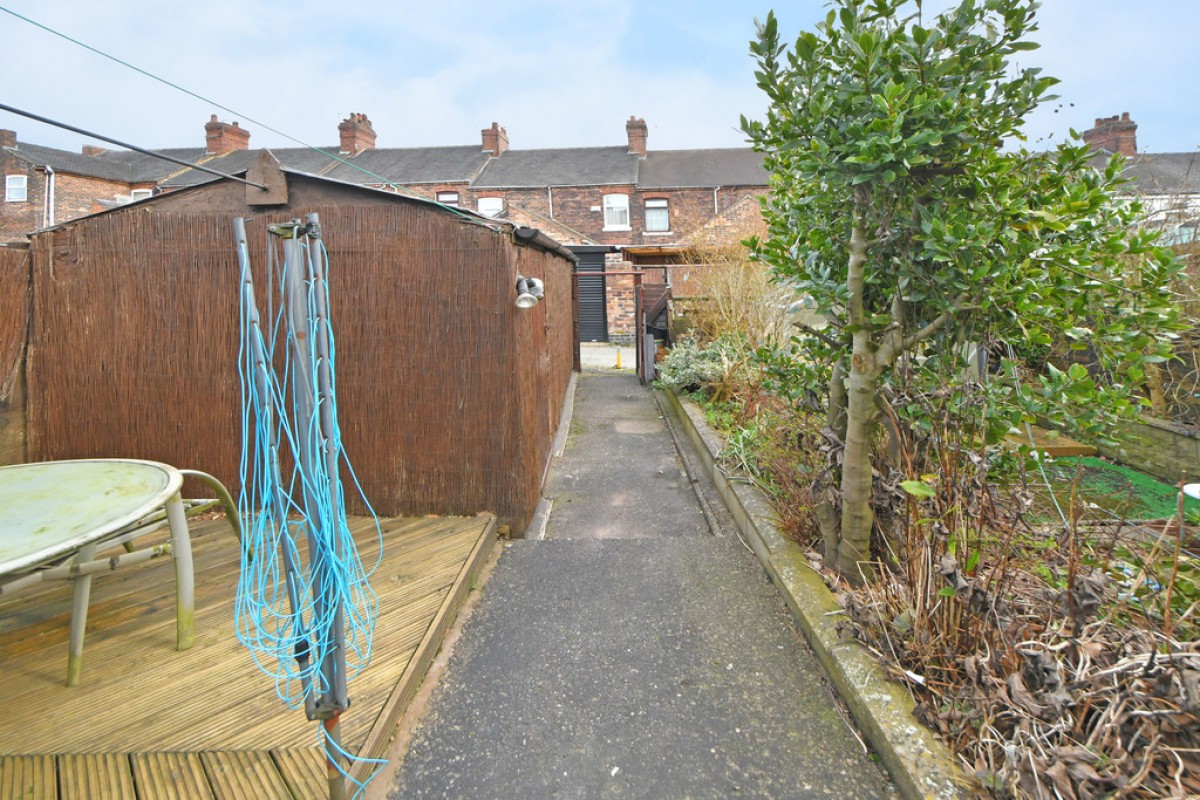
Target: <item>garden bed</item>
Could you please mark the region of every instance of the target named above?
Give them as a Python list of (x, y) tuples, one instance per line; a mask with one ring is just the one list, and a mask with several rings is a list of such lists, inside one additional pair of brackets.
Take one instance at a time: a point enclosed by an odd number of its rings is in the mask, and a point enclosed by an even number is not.
[[(1179, 523), (1177, 489), (1136, 471), (1095, 457), (1051, 460), (994, 502), (1027, 501), (1027, 509), (1004, 526), (980, 527), (949, 552), (906, 541), (883, 580), (852, 589), (834, 573), (821, 572), (854, 623), (841, 626), (873, 652), (884, 670), (916, 698), (916, 717), (948, 744), (981, 792), (994, 797), (1062, 798), (1191, 796), (1200, 793), (1200, 650), (1196, 614), (1200, 582), (1194, 525)], [(749, 412), (744, 399), (706, 404), (709, 421), (725, 428), (721, 452), (725, 471), (763, 487), (779, 519), (819, 568), (810, 490), (819, 444), (812, 417), (784, 418), (779, 404), (757, 395)], [(937, 519), (955, 510), (896, 490), (893, 507), (901, 523), (937, 534)], [(1198, 519), (1200, 501), (1185, 501), (1184, 518)]]

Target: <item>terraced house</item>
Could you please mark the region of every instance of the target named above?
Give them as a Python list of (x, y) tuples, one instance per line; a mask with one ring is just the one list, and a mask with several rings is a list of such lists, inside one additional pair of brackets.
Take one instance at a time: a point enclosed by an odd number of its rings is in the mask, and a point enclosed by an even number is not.
[[(579, 280), (580, 338), (585, 341), (632, 341), (634, 327), (633, 280), (629, 273), (643, 262), (659, 263), (687, 242), (687, 234), (736, 209), (747, 209), (746, 199), (766, 192), (768, 180), (759, 156), (749, 148), (656, 151), (648, 149), (648, 125), (635, 116), (626, 121), (627, 143), (618, 146), (538, 149), (511, 149), (505, 129), (494, 121), (475, 144), (411, 148), (380, 148), (370, 118), (355, 112), (339, 123), (337, 147), (271, 149), (283, 167), (348, 183), (392, 189), (538, 229), (578, 252), (581, 272), (602, 273)], [(216, 180), (213, 175), (134, 152), (87, 147), (77, 154), (18, 141), (14, 131), (1, 131), (0, 139), (7, 194), (0, 216), (0, 241), (22, 240), (31, 231), (159, 193)], [(165, 154), (230, 175), (248, 170), (258, 151), (250, 149), (251, 133), (234, 122), (222, 122), (214, 115), (204, 126), (204, 146), (160, 150)], [(667, 285), (670, 272), (658, 269), (655, 281)]]

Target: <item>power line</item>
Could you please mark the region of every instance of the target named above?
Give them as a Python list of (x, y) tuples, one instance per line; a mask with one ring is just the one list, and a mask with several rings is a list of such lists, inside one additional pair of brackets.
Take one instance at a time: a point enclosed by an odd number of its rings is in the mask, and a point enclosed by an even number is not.
[(181, 159), (151, 150), (146, 149), (70, 125), (0, 103), (0, 110), (5, 111), (109, 143), (137, 152), (190, 168), (235, 181), (264, 190), (269, 189), (266, 185), (254, 182)]
[[(418, 197), (400, 185), (357, 164), (302, 141), (269, 125), (228, 107), (90, 45), (1, 5), (0, 10), (31, 25), (158, 82), (245, 120), (266, 130), (354, 169), (370, 177), (374, 178), (398, 192), (411, 196)], [(97, 136), (95, 138), (115, 143), (113, 139)], [(198, 169), (202, 169), (195, 165), (187, 164)], [(58, 123), (48, 122), (48, 124), (58, 125)], [(148, 153), (156, 156), (162, 154)], [(130, 147), (141, 152), (147, 152)]]

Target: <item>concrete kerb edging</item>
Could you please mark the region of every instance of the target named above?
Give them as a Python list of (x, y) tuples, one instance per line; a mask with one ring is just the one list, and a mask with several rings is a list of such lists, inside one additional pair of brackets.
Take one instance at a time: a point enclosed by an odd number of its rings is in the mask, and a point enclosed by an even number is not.
[(879, 756), (903, 796), (912, 800), (948, 800), (967, 797), (971, 780), (954, 761), (947, 747), (913, 717), (915, 703), (904, 688), (887, 679), (876, 659), (859, 644), (838, 634), (836, 628), (841, 609), (821, 577), (811, 566), (798, 544), (782, 535), (771, 521), (773, 513), (765, 496), (754, 486), (729, 481), (714, 459), (722, 444), (694, 404), (680, 399), (670, 389), (661, 392), (674, 419), (691, 442), (742, 533), (790, 607), (817, 658), (873, 749)]

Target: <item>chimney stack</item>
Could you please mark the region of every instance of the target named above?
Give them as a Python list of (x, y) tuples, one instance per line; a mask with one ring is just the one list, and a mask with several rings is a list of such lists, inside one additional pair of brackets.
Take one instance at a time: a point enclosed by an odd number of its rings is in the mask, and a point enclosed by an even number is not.
[(84, 156), (93, 157), (101, 154), (107, 152), (106, 148), (93, 145), (83, 145), (81, 151)]
[(370, 121), (365, 114), (357, 113), (351, 113), (349, 117), (341, 122), (338, 127), (340, 138), (339, 154), (347, 154), (355, 156), (367, 150), (375, 149), (376, 134)]
[(506, 130), (499, 126), (497, 122), (493, 122), (490, 128), (481, 130), (482, 138), (482, 147), (483, 151), (491, 153), (494, 157), (498, 157), (509, 149), (509, 143)]
[(17, 136), (14, 130), (0, 129), (0, 147), (7, 148), (15, 148), (17, 145)]
[(214, 113), (205, 127), (206, 137), (206, 155), (224, 155), (236, 150), (249, 150), (250, 132), (240, 128), (237, 122), (227, 123), (220, 122)]
[(1136, 132), (1137, 124), (1131, 120), (1129, 112), (1124, 112), (1118, 117), (1096, 118), (1094, 127), (1082, 133), (1082, 137), (1085, 143), (1094, 149), (1107, 151), (1113, 153), (1119, 153), (1124, 156), (1133, 156), (1137, 154)]
[(647, 153), (647, 147), (648, 129), (645, 120), (631, 116), (626, 124), (629, 152), (631, 154), (635, 154), (640, 157), (645, 157)]

